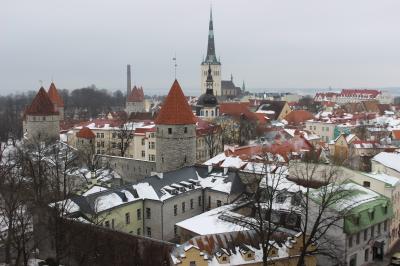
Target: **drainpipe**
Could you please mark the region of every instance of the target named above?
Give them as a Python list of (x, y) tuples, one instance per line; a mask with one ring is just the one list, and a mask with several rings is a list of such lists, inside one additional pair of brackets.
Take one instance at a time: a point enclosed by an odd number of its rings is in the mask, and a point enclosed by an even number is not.
[(163, 227), (164, 223), (163, 216), (164, 206), (164, 202), (163, 200), (161, 207), (161, 228), (162, 240), (164, 240), (164, 230), (163, 232), (164, 225)]
[(143, 198), (142, 203), (142, 236), (145, 236), (145, 228), (144, 213), (145, 209), (144, 205), (144, 201), (145, 201)]
[(345, 256), (345, 261), (344, 265), (348, 265), (347, 260), (347, 242), (348, 244), (347, 234), (345, 234), (345, 243), (344, 244), (345, 248), (344, 252)]

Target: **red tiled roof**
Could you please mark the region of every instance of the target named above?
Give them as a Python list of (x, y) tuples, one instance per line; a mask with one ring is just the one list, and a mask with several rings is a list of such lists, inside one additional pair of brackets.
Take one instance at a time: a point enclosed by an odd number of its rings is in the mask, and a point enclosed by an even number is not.
[(156, 124), (177, 125), (192, 124), (196, 124), (195, 118), (183, 92), (177, 80), (175, 80), (167, 96), (164, 101), (160, 111), (155, 121)]
[(132, 90), (130, 95), (128, 97), (128, 102), (142, 102), (144, 99), (144, 95), (143, 90), (142, 88), (138, 89), (135, 85)]
[(239, 118), (242, 114), (243, 115), (248, 119), (255, 121), (258, 121), (265, 124), (266, 120), (262, 121), (266, 118), (263, 119), (254, 113), (249, 110), (250, 104), (249, 102), (226, 102), (224, 103), (220, 103), (220, 114), (223, 115), (227, 115), (231, 116), (235, 118)]
[(341, 94), (343, 96), (352, 97), (350, 96), (359, 95), (369, 95), (374, 98), (378, 96), (381, 92), (377, 90), (369, 89), (342, 89)]
[(289, 124), (293, 124), (297, 125), (305, 122), (306, 121), (314, 118), (314, 115), (311, 113), (305, 110), (296, 110), (291, 112), (284, 118)]
[(50, 98), (53, 103), (54, 104), (58, 107), (64, 107), (64, 102), (62, 98), (59, 94), (57, 89), (54, 83), (52, 82), (49, 88), (48, 93), (48, 94)]
[(57, 115), (59, 114), (55, 109), (53, 104), (51, 100), (43, 87), (41, 87), (39, 91), (33, 100), (30, 106), (26, 109), (25, 114), (26, 115), (44, 116), (53, 115)]
[(156, 127), (154, 126), (152, 127), (147, 127), (137, 128), (135, 129), (135, 133), (141, 133), (152, 132), (156, 132)]
[(400, 140), (400, 130), (393, 130), (392, 133), (392, 138), (395, 140)]
[(95, 138), (95, 135), (92, 130), (86, 127), (83, 127), (83, 128), (79, 130), (76, 134), (77, 137), (80, 138), (90, 139)]

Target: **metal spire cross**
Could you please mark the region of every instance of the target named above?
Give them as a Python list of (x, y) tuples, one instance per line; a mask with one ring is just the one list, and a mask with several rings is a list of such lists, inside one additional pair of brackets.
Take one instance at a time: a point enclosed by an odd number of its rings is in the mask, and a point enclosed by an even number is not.
[(177, 61), (176, 53), (174, 57), (173, 56), (174, 66), (174, 70), (175, 80), (177, 77), (177, 66), (178, 68)]

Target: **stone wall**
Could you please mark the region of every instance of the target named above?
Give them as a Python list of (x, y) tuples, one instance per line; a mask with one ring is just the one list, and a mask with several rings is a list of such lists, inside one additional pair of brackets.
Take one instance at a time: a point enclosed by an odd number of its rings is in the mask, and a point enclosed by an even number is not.
[(36, 138), (53, 140), (54, 139), (59, 139), (60, 126), (59, 123), (59, 115), (49, 116), (32, 116), (28, 115), (23, 123), (23, 134), (27, 136), (28, 139), (38, 139)]
[(124, 157), (113, 156), (105, 155), (96, 155), (100, 157), (100, 162), (102, 166), (106, 167), (110, 167), (119, 174), (122, 178), (124, 182), (136, 182), (143, 179), (144, 177), (149, 176), (156, 170), (156, 163), (154, 162), (140, 160)]
[(178, 169), (187, 166), (195, 165), (196, 159), (196, 130), (195, 125), (157, 125), (156, 138), (156, 158), (157, 166), (156, 168), (157, 172), (165, 172)]
[(68, 265), (72, 266), (83, 265), (94, 265), (103, 266), (117, 265), (121, 266), (130, 265), (170, 265), (170, 253), (174, 246), (172, 243), (157, 240), (112, 230), (105, 228), (64, 219), (57, 219), (57, 226), (59, 233), (56, 242), (54, 231), (55, 225), (54, 220), (49, 213), (45, 211), (40, 211), (41, 215), (36, 216), (34, 227), (35, 239), (40, 252), (39, 257), (43, 259), (52, 258), (56, 258), (56, 247), (59, 249), (58, 256), (62, 265)]

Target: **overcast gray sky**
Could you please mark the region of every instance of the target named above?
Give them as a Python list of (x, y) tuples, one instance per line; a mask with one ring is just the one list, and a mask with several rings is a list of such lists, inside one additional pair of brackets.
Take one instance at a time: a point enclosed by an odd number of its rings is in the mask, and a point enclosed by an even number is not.
[[(199, 90), (200, 74), (199, 65), (206, 50), (210, 1), (186, 0), (70, 0), (66, 1), (50, 0), (0, 0), (0, 93), (37, 89), (41, 80), (48, 86), (53, 75), (57, 87), (72, 89), (94, 84), (101, 88), (114, 89), (125, 89), (126, 80), (125, 69), (127, 63), (132, 64), (134, 81), (144, 87), (146, 93), (158, 92), (162, 89), (168, 90), (174, 78), (172, 58), (176, 52), (178, 63), (178, 79), (187, 94), (197, 94)], [(230, 0), (213, 0), (213, 6), (216, 53), (221, 58), (223, 75), (227, 80), (232, 73), (238, 85), (244, 79), (249, 88), (328, 87), (383, 87), (400, 85), (400, 0), (394, 0)]]

